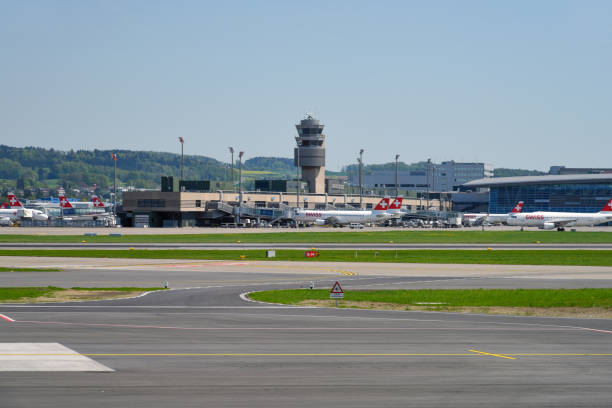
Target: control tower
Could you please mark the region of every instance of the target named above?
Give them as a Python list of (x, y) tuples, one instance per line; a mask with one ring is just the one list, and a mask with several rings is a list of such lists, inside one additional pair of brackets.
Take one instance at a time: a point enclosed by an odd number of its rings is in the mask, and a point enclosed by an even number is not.
[(325, 193), (325, 135), (322, 133), (324, 126), (310, 114), (307, 114), (305, 119), (295, 126), (299, 135), (295, 137), (298, 146), (294, 150), (294, 165), (301, 167), (303, 180), (308, 182), (310, 193)]

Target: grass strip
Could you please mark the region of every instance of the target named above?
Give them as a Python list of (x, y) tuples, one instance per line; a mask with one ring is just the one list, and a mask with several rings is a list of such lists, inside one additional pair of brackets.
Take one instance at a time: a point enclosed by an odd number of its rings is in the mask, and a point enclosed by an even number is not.
[[(18, 301), (26, 299), (35, 299), (43, 297), (51, 297), (56, 294), (63, 292), (68, 291), (69, 289), (51, 286), (45, 287), (0, 287), (0, 302), (9, 301)], [(108, 288), (85, 288), (75, 287), (70, 289), (72, 290), (99, 292), (145, 292), (166, 289), (157, 287), (151, 288), (126, 287)]]
[(355, 231), (333, 230), (314, 233), (310, 231), (202, 234), (126, 235), (113, 237), (105, 235), (86, 237), (82, 235), (22, 235), (12, 234), (0, 235), (0, 243), (77, 243), (84, 240), (91, 243), (235, 243), (239, 241), (245, 243), (276, 243), (280, 242), (293, 243), (388, 243), (392, 241), (396, 243), (462, 243), (485, 244), (505, 243), (509, 244), (564, 243), (572, 244), (603, 243), (612, 243), (612, 234), (608, 232), (596, 231), (567, 232), (547, 231), (473, 231), (457, 230), (431, 231), (427, 230), (413, 231), (394, 230), (388, 231)]
[(34, 268), (12, 267), (0, 267), (0, 272), (58, 272), (62, 271), (62, 269), (56, 268)]
[[(344, 300), (358, 302), (372, 302), (411, 306), (424, 304), (433, 305), (439, 304), (449, 307), (471, 306), (476, 307), (526, 307), (549, 308), (569, 307), (592, 308), (612, 308), (612, 289), (603, 289), (454, 289), (388, 290), (366, 291), (346, 291)], [(254, 300), (271, 303), (296, 304), (308, 300), (329, 300), (329, 289), (298, 289), (294, 290), (282, 290), (255, 292), (248, 295)]]
[(20, 287), (4, 288), (0, 288), (0, 301), (14, 300), (18, 300), (26, 298), (35, 298), (51, 294), (51, 293), (64, 290), (65, 289), (49, 286), (47, 287)]
[(322, 250), (317, 258), (306, 258), (303, 250), (276, 250), (276, 258), (266, 258), (266, 250), (149, 250), (145, 249), (131, 250), (116, 250), (90, 249), (51, 250), (27, 249), (25, 250), (0, 250), (0, 256), (47, 257), (115, 258), (148, 259), (222, 260), (293, 261), (324, 262), (363, 262), (408, 263), (469, 264), (541, 265), (612, 266), (612, 250), (542, 250), (538, 251), (528, 250), (399, 250)]

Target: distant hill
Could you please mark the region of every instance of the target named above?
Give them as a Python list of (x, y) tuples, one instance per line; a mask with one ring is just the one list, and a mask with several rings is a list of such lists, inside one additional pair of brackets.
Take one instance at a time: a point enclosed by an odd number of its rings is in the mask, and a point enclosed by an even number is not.
[[(180, 172), (180, 155), (174, 153), (122, 150), (79, 150), (63, 151), (33, 147), (20, 148), (0, 145), (0, 194), (5, 195), (8, 190), (35, 190), (39, 188), (56, 188), (61, 186), (68, 190), (82, 189), (91, 189), (94, 184), (100, 193), (108, 192), (113, 184), (113, 168), (112, 153), (117, 153), (117, 177), (118, 185), (152, 189), (160, 188), (160, 178), (164, 175), (178, 176)], [(296, 171), (292, 158), (262, 157), (255, 157), (246, 160), (243, 164), (243, 184), (246, 189), (253, 188), (253, 179), (293, 179)], [(211, 180), (216, 183), (216, 188), (231, 189), (231, 168), (229, 164), (205, 156), (185, 155), (184, 160), (185, 179)], [(534, 175), (541, 175), (546, 173), (534, 170), (508, 169), (495, 169), (495, 177)], [(378, 170), (395, 170), (395, 162), (380, 164), (371, 164), (364, 167), (364, 174)], [(397, 164), (400, 170), (425, 170), (428, 163), (422, 162), (408, 164), (401, 162)], [(329, 175), (358, 175), (358, 165), (352, 164), (343, 168), (341, 172), (325, 172)], [(238, 161), (234, 170), (238, 173)]]
[[(131, 186), (151, 189), (160, 188), (160, 176), (167, 175), (180, 176), (180, 155), (174, 153), (122, 150), (78, 150), (64, 151), (34, 147), (23, 148), (0, 145), (0, 189), (4, 194), (10, 190), (34, 190), (40, 188), (56, 188), (60, 186), (68, 190), (90, 188), (95, 184), (99, 191), (106, 191), (113, 186), (113, 153), (117, 154), (117, 182), (119, 186)], [(229, 164), (204, 156), (184, 155), (184, 179), (210, 180), (221, 183), (220, 188), (231, 188), (231, 168)], [(243, 164), (243, 178), (245, 182), (245, 188), (249, 188), (254, 178), (293, 178), (296, 171), (291, 158), (257, 157), (246, 160)], [(236, 160), (235, 169), (237, 182), (238, 164)]]
[[(101, 188), (109, 188), (113, 182), (113, 166), (112, 153), (117, 154), (117, 177), (120, 185), (132, 185), (138, 188), (154, 188), (159, 186), (161, 175), (178, 175), (180, 171), (180, 155), (170, 153), (143, 151), (115, 150), (93, 150), (63, 151), (33, 147), (20, 148), (0, 145), (0, 179), (14, 180), (26, 187), (50, 187), (61, 186), (69, 188), (95, 184)], [(185, 178), (206, 179), (224, 179), (226, 171), (226, 165), (212, 158), (187, 155), (185, 159)]]

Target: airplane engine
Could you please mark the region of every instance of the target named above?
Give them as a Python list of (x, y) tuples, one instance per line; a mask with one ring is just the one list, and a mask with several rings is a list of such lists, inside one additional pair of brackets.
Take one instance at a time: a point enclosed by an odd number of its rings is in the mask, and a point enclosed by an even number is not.
[(35, 211), (37, 212), (33, 212), (33, 219), (37, 221), (47, 221), (49, 216), (41, 211)]
[(326, 223), (327, 222), (323, 219), (318, 219), (316, 220), (315, 221), (315, 225), (325, 225)]
[(547, 230), (551, 230), (555, 228), (555, 223), (545, 222), (541, 228), (542, 229)]

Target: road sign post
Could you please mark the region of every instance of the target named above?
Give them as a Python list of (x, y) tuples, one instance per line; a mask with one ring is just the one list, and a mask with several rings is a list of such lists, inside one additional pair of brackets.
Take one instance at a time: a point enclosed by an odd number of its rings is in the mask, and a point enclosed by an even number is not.
[(344, 292), (341, 286), (340, 286), (339, 282), (335, 282), (330, 292), (330, 299), (335, 299), (336, 301), (336, 307), (338, 307), (338, 299), (343, 299), (344, 297)]
[(312, 250), (310, 251), (306, 251), (305, 253), (305, 257), (310, 258), (318, 257), (321, 254), (317, 251), (312, 251)]

